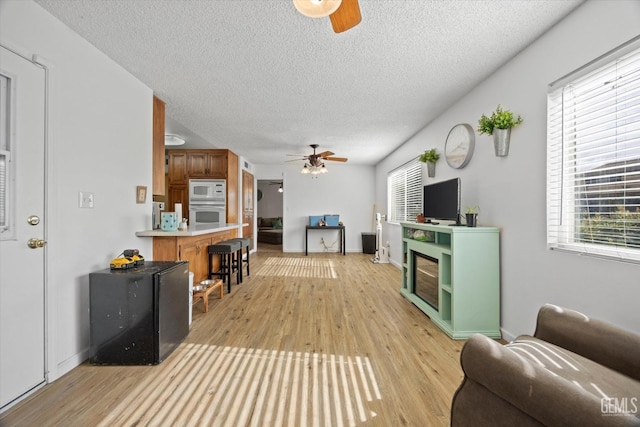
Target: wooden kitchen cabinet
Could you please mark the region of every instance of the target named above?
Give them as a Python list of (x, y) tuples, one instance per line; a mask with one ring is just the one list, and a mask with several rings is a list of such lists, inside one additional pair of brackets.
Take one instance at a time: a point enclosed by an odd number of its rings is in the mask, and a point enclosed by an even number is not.
[(187, 161), (187, 153), (183, 150), (169, 150), (168, 153), (169, 157), (168, 178), (170, 185), (184, 185), (188, 184), (189, 174), (188, 176)]
[(204, 150), (200, 151), (187, 151), (187, 173), (190, 178), (203, 179), (209, 178), (216, 179), (226, 179), (228, 170), (227, 164), (228, 156), (228, 150)]
[(206, 238), (194, 241), (186, 241), (180, 245), (179, 252), (179, 258), (185, 261), (189, 261), (189, 270), (194, 273), (194, 284), (196, 284), (203, 280), (208, 279), (208, 247), (212, 241), (211, 237)]
[(238, 223), (239, 221), (238, 208), (239, 198), (239, 157), (231, 151), (227, 150), (227, 177), (226, 181), (227, 185), (227, 223)]
[(188, 185), (189, 179), (225, 179), (227, 190), (226, 198), (227, 208), (226, 223), (237, 223), (239, 219), (238, 205), (239, 189), (239, 157), (230, 150), (222, 149), (203, 150), (181, 149), (168, 150), (169, 160), (168, 180), (169, 182), (167, 211), (172, 211), (175, 203), (183, 203), (183, 216), (188, 216)]
[(165, 102), (153, 95), (153, 112), (152, 135), (153, 144), (152, 147), (152, 195), (164, 196), (166, 194), (165, 177), (165, 146), (164, 142), (165, 128)]
[(254, 210), (254, 176), (246, 170), (242, 170), (242, 181), (243, 203), (243, 211), (251, 211), (252, 214)]
[(173, 211), (175, 203), (182, 203), (183, 216), (188, 217), (189, 202), (188, 185), (189, 179), (225, 179), (227, 189), (226, 200), (227, 206), (226, 223), (235, 223), (239, 221), (238, 203), (239, 191), (239, 157), (230, 150), (222, 149), (203, 150), (181, 149), (168, 150), (169, 160), (168, 180), (169, 184), (166, 211)]
[[(189, 261), (189, 271), (194, 272), (194, 285), (203, 280), (208, 279), (208, 246), (237, 236), (237, 231), (234, 229), (205, 234), (196, 236), (173, 236), (153, 237), (153, 248), (154, 260), (159, 261), (167, 261), (182, 260)], [(213, 257), (215, 272), (219, 267), (219, 261), (217, 256)]]
[(253, 235), (254, 213), (254, 176), (246, 170), (242, 170), (242, 198), (243, 202), (242, 223), (247, 225), (243, 227), (242, 237), (251, 239), (251, 248), (253, 248)]
[(242, 237), (250, 239), (250, 249), (253, 249), (254, 246), (253, 241), (253, 229), (254, 217), (253, 213), (243, 212), (242, 221), (243, 224), (248, 224), (243, 227)]
[(182, 203), (182, 216), (187, 219), (189, 215), (189, 202), (188, 185), (170, 185), (168, 192), (167, 203), (165, 207), (166, 212), (174, 212), (175, 203)]

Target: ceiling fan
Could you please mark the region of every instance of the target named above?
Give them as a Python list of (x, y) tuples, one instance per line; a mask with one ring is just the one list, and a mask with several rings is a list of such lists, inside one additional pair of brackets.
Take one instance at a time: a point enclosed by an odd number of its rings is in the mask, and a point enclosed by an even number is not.
[(304, 15), (309, 17), (318, 18), (329, 16), (331, 21), (334, 32), (340, 33), (354, 27), (361, 22), (361, 15), (358, 0), (293, 0), (294, 5), (299, 12)]
[(270, 184), (268, 185), (279, 185), (278, 191), (279, 193), (283, 193), (283, 182), (281, 181), (273, 181), (268, 183)]
[[(326, 173), (327, 170), (324, 164), (324, 160), (331, 161), (345, 162), (349, 159), (342, 157), (334, 157), (334, 153), (330, 151), (325, 151), (320, 153), (316, 153), (316, 149), (320, 146), (317, 144), (311, 144), (310, 146), (313, 150), (313, 154), (308, 155), (296, 160), (305, 160), (306, 162), (301, 172), (304, 173), (310, 173), (314, 174), (319, 173)], [(295, 155), (289, 155), (292, 156), (297, 156)]]
[[(279, 193), (283, 193), (283, 182), (281, 181), (271, 181), (267, 183), (269, 184), (267, 185), (279, 185), (278, 191)], [(263, 197), (263, 193), (261, 189), (258, 189), (257, 192), (257, 200), (260, 201)]]

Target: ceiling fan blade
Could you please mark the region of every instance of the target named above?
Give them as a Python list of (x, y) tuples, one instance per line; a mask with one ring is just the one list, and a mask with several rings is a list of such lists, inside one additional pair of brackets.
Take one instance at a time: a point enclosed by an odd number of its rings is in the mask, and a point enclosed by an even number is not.
[(325, 157), (324, 160), (334, 161), (343, 162), (347, 162), (348, 160), (348, 158), (340, 157)]
[(361, 22), (361, 15), (358, 0), (342, 0), (340, 7), (332, 14), (329, 16), (335, 33), (343, 32), (355, 26)]
[(317, 156), (324, 158), (328, 156), (330, 156), (334, 154), (336, 154), (330, 151), (323, 151), (325, 152), (318, 153)]

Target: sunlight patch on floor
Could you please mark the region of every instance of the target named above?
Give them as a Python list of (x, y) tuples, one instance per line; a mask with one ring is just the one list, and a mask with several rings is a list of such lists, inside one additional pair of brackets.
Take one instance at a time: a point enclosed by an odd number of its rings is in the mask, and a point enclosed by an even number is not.
[(337, 273), (332, 260), (326, 259), (303, 258), (299, 257), (295, 258), (291, 257), (269, 257), (255, 274), (261, 276), (296, 277), (319, 278), (337, 279)]
[(184, 344), (164, 363), (172, 365), (161, 370), (166, 374), (160, 376), (151, 374), (126, 396), (99, 425), (104, 427), (116, 425), (247, 426), (353, 426), (371, 419), (377, 415), (366, 407), (366, 402), (381, 400), (381, 394), (368, 357), (213, 346), (198, 344)]

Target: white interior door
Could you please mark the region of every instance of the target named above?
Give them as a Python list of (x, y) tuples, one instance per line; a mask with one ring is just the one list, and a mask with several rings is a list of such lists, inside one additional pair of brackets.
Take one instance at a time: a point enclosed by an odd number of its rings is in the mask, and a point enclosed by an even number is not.
[(44, 144), (45, 126), (45, 75), (44, 70), (25, 59), (0, 46), (0, 320), (0, 410), (13, 401), (45, 381), (45, 310), (44, 269), (45, 257), (44, 246), (45, 195), (44, 188), (45, 148)]

